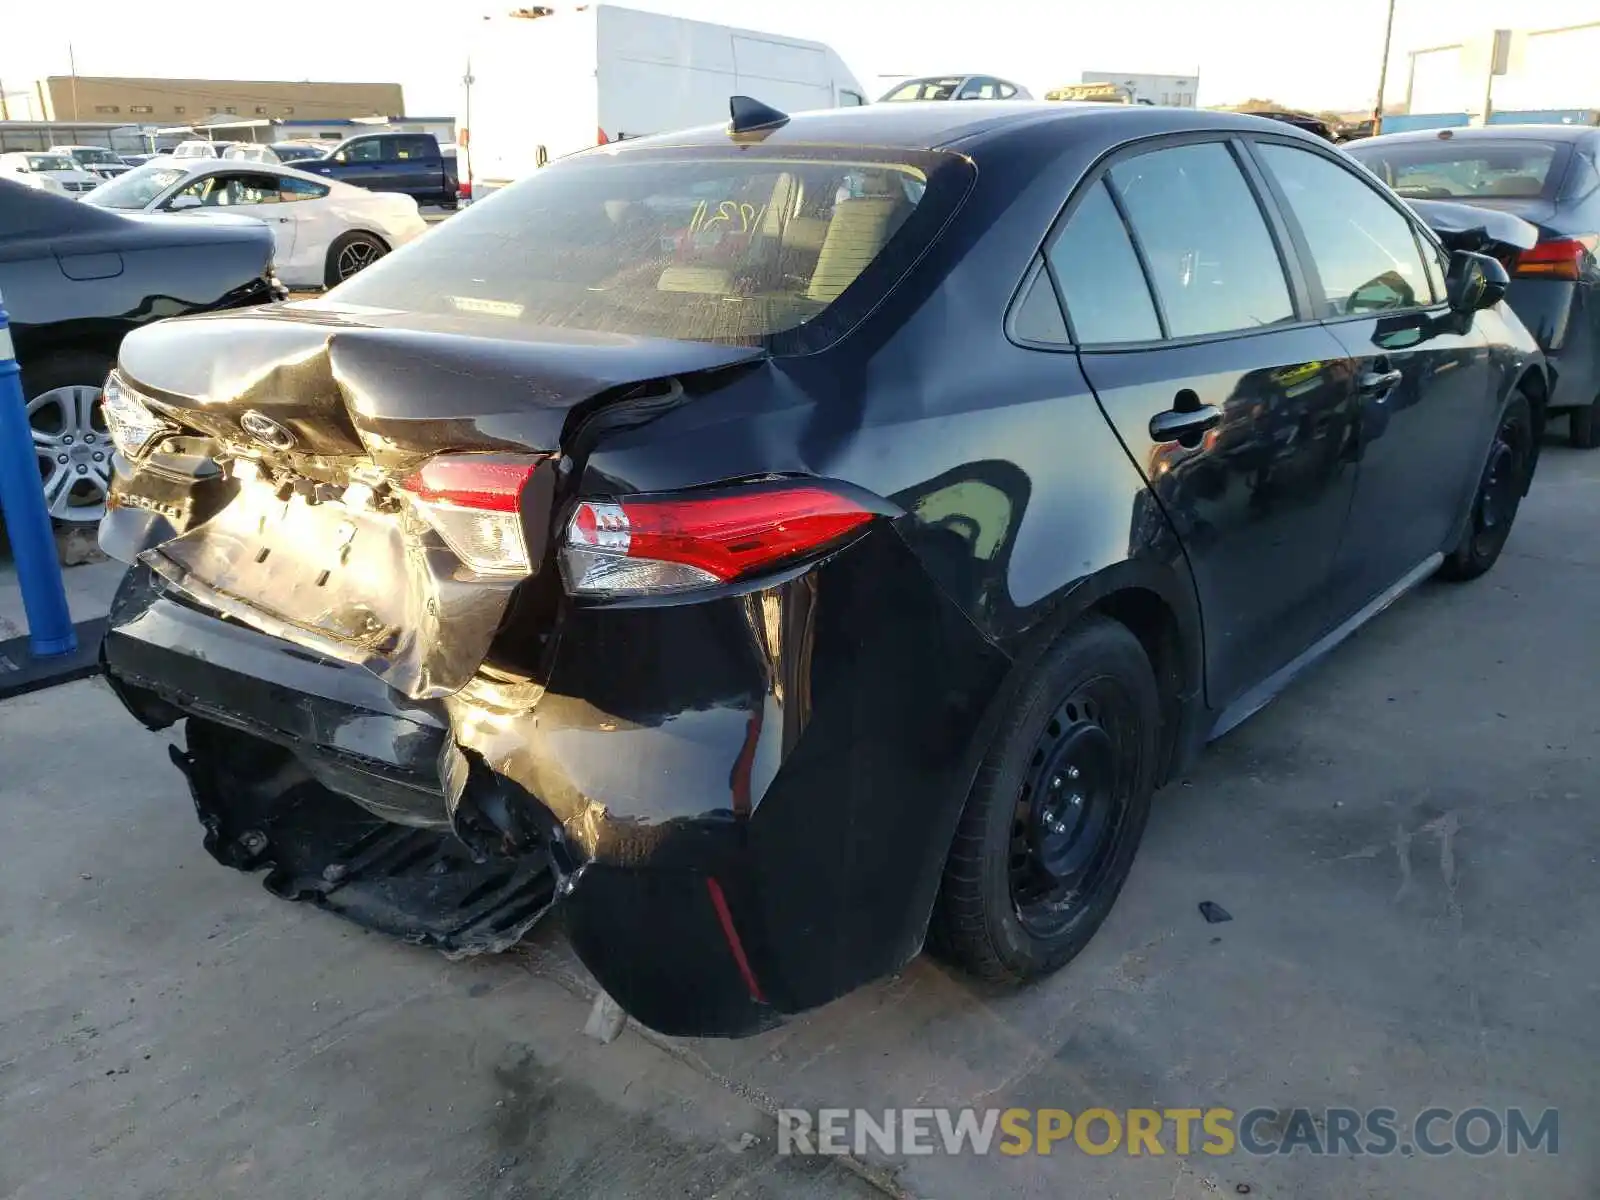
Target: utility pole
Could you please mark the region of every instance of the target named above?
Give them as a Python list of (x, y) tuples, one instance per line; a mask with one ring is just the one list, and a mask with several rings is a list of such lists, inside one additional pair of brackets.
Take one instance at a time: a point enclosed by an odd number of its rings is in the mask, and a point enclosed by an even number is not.
[(76, 122), (80, 120), (78, 104), (77, 81), (77, 75), (74, 51), (70, 41), (68, 45), (69, 55), (69, 62), (71, 77), (71, 96), (73, 115), (73, 121)]
[(466, 61), (466, 66), (462, 81), (465, 92), (463, 120), (463, 129), (465, 136), (459, 149), (467, 183), (470, 189), (473, 182), (471, 140), (472, 119), (471, 112), (471, 93), (475, 78), (472, 72), (470, 53)]
[(1373, 136), (1382, 133), (1382, 123), (1385, 94), (1395, 12), (1396, 0), (1388, 0), (1387, 16), (1378, 88), (1373, 113)]
[(1493, 35), (1490, 52), (1490, 60), (1483, 106), (1482, 124), (1487, 127), (1490, 123), (1493, 109), (1492, 93), (1495, 76), (1509, 73), (1512, 61), (1514, 30), (1495, 30)]

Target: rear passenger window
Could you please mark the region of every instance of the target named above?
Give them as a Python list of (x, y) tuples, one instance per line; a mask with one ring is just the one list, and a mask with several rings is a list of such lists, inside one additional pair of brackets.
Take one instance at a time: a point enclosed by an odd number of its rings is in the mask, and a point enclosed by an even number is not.
[(1161, 330), (1146, 281), (1127, 233), (1104, 182), (1097, 182), (1086, 194), (1046, 253), (1061, 289), (1076, 340), (1083, 345), (1160, 339)]
[(1035, 274), (1013, 315), (1012, 330), (1016, 337), (1027, 342), (1060, 344), (1069, 340), (1061, 309), (1048, 274), (1042, 267)]
[(328, 188), (307, 180), (284, 176), (279, 178), (280, 199), (286, 202), (320, 198), (328, 194)]
[(1172, 338), (1245, 330), (1292, 320), (1295, 314), (1283, 268), (1262, 213), (1231, 152), (1222, 143), (1202, 143), (1155, 151), (1119, 163), (1109, 172), (1142, 250)]
[(1420, 307), (1432, 302), (1432, 291), (1411, 222), (1362, 178), (1313, 152), (1285, 145), (1264, 143), (1257, 146), (1262, 160), (1284, 193), (1292, 214), (1302, 229), (1324, 294), (1323, 317), (1337, 317)]

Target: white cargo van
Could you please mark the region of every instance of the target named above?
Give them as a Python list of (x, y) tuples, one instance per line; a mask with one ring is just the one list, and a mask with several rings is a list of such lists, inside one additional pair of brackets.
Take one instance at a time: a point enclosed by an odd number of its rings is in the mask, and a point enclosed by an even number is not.
[(730, 95), (745, 94), (787, 112), (864, 104), (866, 93), (836, 53), (825, 44), (601, 4), (544, 6), (486, 20), (477, 28), (460, 131), (462, 180), (478, 198), (558, 157), (598, 144), (727, 120)]

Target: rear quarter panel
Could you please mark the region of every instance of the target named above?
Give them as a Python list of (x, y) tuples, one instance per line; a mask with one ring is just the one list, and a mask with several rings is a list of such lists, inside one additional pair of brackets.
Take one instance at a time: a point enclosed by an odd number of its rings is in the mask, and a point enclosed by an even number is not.
[[(978, 182), (961, 215), (874, 315), (827, 351), (732, 370), (721, 387), (641, 428), (606, 435), (584, 461), (579, 491), (594, 496), (672, 490), (774, 471), (846, 480), (893, 501), (904, 514), (802, 578), (747, 599), (753, 614), (788, 613), (803, 582), (811, 635), (787, 644), (765, 672), (785, 686), (750, 686), (746, 698), (683, 696), (704, 673), (661, 668), (663, 700), (641, 723), (640, 742), (698, 729), (721, 740), (712, 761), (757, 764), (744, 778), (749, 835), (730, 825), (729, 840), (748, 838), (747, 864), (722, 873), (758, 973), (785, 1012), (815, 1004), (901, 963), (919, 948), (955, 825), (1004, 700), (1024, 667), (1069, 621), (1116, 590), (1148, 592), (1171, 612), (1185, 651), (1169, 676), (1178, 740), (1200, 736), (1200, 630), (1193, 585), (1176, 538), (1088, 388), (1074, 354), (1027, 350), (1007, 340), (1003, 316), (1049, 224), (1088, 161), (1056, 147), (1037, 155), (1023, 151), (978, 162)], [(567, 625), (546, 698), (614, 713), (600, 650), (615, 640), (619, 671), (708, 640), (701, 629), (664, 637), (658, 630), (713, 618), (712, 604), (649, 608)], [(690, 792), (635, 775), (619, 788), (579, 755), (549, 755), (582, 768), (564, 780), (526, 779), (535, 795), (582, 795), (594, 811), (664, 831), (726, 789), (726, 770)], [(734, 633), (710, 641), (742, 663)], [(784, 697), (781, 723), (762, 696)], [(601, 962), (600, 949), (576, 935), (581, 951)], [(728, 726), (714, 735), (710, 713)], [(640, 624), (630, 638), (619, 620)]]
[[(1004, 315), (1048, 228), (1095, 154), (1028, 135), (1024, 130), (979, 159), (976, 186), (955, 220), (870, 318), (830, 349), (810, 356), (775, 360), (718, 393), (630, 433), (609, 437), (588, 460), (584, 490), (665, 490), (763, 471), (800, 472), (844, 479), (899, 503), (909, 513), (901, 527), (932, 573), (989, 639), (1013, 651), (1069, 602), (1099, 572), (1140, 574), (1193, 617), (1193, 590), (1180, 549), (1131, 459), (1105, 420), (1072, 354), (1023, 349), (1006, 338)], [(952, 557), (942, 535), (954, 516), (980, 528), (980, 553)]]

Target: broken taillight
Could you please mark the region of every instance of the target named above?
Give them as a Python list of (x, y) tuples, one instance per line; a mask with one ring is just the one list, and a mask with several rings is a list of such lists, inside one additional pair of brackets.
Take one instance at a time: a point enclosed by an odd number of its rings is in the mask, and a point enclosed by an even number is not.
[(143, 401), (139, 394), (125, 384), (114, 370), (105, 382), (102, 391), (102, 411), (115, 448), (128, 460), (138, 459), (158, 439), (178, 432), (177, 427), (152, 411)]
[(1583, 277), (1585, 260), (1600, 246), (1600, 236), (1589, 235), (1578, 237), (1563, 237), (1542, 241), (1519, 254), (1514, 261), (1511, 272), (1514, 277), (1577, 280)]
[(532, 570), (522, 525), (521, 494), (536, 465), (536, 460), (482, 455), (441, 455), (427, 461), (399, 485), (411, 498), (412, 506), (469, 568), (482, 575), (528, 575)]
[(560, 561), (568, 590), (575, 595), (616, 596), (662, 594), (712, 586), (745, 577), (831, 547), (874, 517), (875, 511), (828, 487), (810, 483), (737, 487), (686, 495), (665, 495), (579, 502), (568, 523)]

